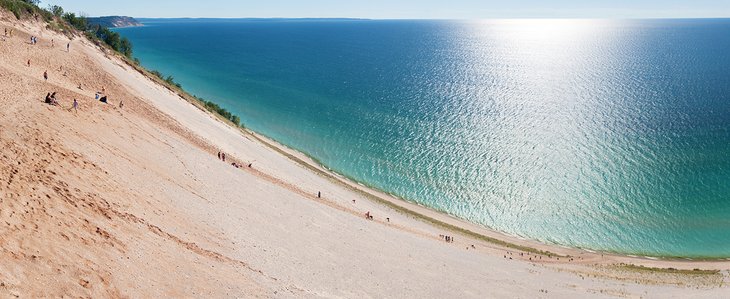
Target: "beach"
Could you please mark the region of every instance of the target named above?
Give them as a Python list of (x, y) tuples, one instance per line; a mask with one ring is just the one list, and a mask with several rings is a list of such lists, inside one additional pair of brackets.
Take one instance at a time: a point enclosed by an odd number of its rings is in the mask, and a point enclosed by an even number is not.
[[(15, 29), (14, 35), (0, 42), (0, 140), (0, 199), (0, 296), (41, 297), (79, 296), (87, 297), (449, 297), (479, 298), (490, 297), (697, 297), (716, 298), (728, 293), (730, 262), (720, 260), (695, 261), (650, 259), (597, 253), (543, 244), (504, 235), (400, 200), (336, 176), (303, 155), (256, 134), (233, 127), (143, 75), (116, 56), (81, 38), (70, 39), (46, 29), (41, 23), (19, 22), (3, 11), (1, 26)], [(56, 91), (60, 106), (43, 104), (45, 94)], [(107, 105), (95, 100), (95, 92), (103, 90), (109, 98)], [(80, 102), (78, 112), (69, 109), (74, 98)], [(39, 37), (36, 46), (28, 43), (30, 35)], [(218, 151), (227, 154), (226, 162), (217, 158)], [(442, 236), (454, 237), (447, 243)], [(639, 268), (647, 267), (688, 271)]]

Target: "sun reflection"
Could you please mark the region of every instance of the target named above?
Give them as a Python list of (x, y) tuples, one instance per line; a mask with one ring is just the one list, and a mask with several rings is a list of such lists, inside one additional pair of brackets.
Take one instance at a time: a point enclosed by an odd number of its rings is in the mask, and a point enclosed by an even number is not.
[(545, 40), (558, 41), (573, 40), (577, 38), (582, 38), (594, 31), (602, 21), (598, 20), (572, 19), (513, 19), (509, 20), (503, 20), (491, 21), (490, 23), (504, 29), (506, 33), (517, 39), (525, 41), (547, 41)]

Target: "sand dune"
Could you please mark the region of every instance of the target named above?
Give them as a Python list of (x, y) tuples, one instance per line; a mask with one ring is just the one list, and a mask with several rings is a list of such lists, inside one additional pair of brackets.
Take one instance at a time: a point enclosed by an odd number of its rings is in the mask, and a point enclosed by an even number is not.
[[(39, 23), (22, 23), (3, 13), (0, 25), (15, 29), (15, 35), (0, 42), (0, 225), (0, 296), (41, 297), (387, 297), (404, 298), (441, 297), (483, 298), (488, 297), (722, 297), (730, 293), (730, 263), (718, 261), (694, 262), (653, 260), (604, 255), (546, 245), (508, 237), (334, 178), (301, 155), (258, 136), (232, 128), (80, 37), (71, 41), (71, 52), (64, 50), (69, 38), (47, 30)], [(539, 255), (508, 248), (457, 232), (403, 212), (402, 208), (479, 234), (564, 256)], [(686, 269), (716, 269), (721, 271), (690, 274), (623, 267), (619, 263)], [(43, 104), (45, 93), (57, 91), (61, 107)], [(95, 92), (103, 89), (110, 99), (109, 105), (94, 100)], [(253, 168), (233, 168), (229, 161), (253, 162)], [(226, 164), (215, 157), (220, 149), (229, 155)], [(69, 109), (74, 98), (81, 103), (78, 113)], [(30, 34), (40, 37), (37, 45), (28, 44)], [(439, 235), (454, 236), (454, 243), (446, 243)], [(368, 211), (374, 216), (371, 222), (363, 216)]]

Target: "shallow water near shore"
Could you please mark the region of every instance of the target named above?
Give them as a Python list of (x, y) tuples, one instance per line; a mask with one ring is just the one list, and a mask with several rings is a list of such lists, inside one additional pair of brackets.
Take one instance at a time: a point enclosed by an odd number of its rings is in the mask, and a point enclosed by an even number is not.
[(218, 103), (240, 116), (246, 126), (309, 155), (336, 172), (401, 197), (506, 233), (559, 245), (638, 255), (707, 258), (730, 257), (730, 50), (730, 19), (694, 20), (623, 20), (370, 21), (366, 20), (143, 20), (145, 27), (116, 29), (134, 43), (135, 56), (147, 67), (175, 77), (188, 92)]

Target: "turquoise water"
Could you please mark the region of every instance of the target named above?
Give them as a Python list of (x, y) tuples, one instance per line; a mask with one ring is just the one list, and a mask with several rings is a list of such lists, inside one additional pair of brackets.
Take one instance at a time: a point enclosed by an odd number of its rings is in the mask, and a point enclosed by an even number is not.
[(560, 245), (640, 255), (720, 258), (730, 255), (730, 19), (697, 20), (506, 20), (477, 22), (455, 21), (282, 20), (145, 20), (146, 27), (119, 29), (135, 44), (135, 54), (145, 66), (170, 74), (192, 93), (218, 103), (239, 115), (246, 126), (307, 154), (339, 173), (410, 200), (506, 233)]

